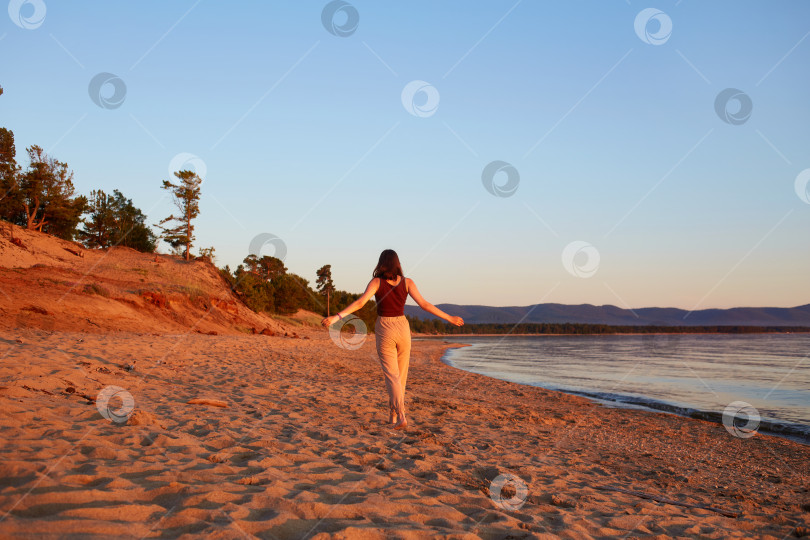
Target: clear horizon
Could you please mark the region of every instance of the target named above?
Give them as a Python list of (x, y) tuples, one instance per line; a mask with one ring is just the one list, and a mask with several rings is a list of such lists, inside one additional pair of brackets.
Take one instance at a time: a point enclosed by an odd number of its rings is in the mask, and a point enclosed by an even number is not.
[[(674, 307), (690, 310), (738, 307), (793, 307), (810, 304), (810, 247), (807, 241), (810, 219), (810, 112), (805, 94), (810, 82), (810, 4), (796, 0), (779, 3), (666, 1), (652, 5), (632, 0), (571, 5), (524, 1), (394, 5), (363, 2), (244, 3), (237, 8), (205, 2), (111, 4), (93, 1), (69, 6), (45, 0), (13, 1), (0, 21), (0, 44), (9, 59), (0, 78), (0, 125), (15, 132), (18, 163), (25, 165), (25, 148), (35, 143), (74, 169), (77, 192), (120, 189), (155, 224), (174, 210), (160, 185), (173, 168), (189, 166), (204, 176), (196, 248), (215, 246), (216, 265), (236, 267), (266, 233), (282, 239), (287, 269), (314, 283), (316, 269), (330, 263), (337, 288), (356, 293), (364, 290), (381, 249), (396, 248), (405, 270), (429, 302), (504, 307), (547, 303), (613, 305), (621, 308)], [(260, 254), (279, 254), (266, 242)]]

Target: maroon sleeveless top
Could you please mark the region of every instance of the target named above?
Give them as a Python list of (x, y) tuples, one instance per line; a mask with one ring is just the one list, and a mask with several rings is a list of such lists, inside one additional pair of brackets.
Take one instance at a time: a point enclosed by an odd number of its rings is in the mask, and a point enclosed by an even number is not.
[(400, 281), (398, 285), (394, 286), (390, 285), (384, 278), (380, 277), (380, 285), (375, 295), (375, 299), (377, 303), (377, 312), (378, 316), (389, 317), (395, 317), (404, 315), (404, 307), (407, 296), (407, 290), (404, 276), (400, 276)]

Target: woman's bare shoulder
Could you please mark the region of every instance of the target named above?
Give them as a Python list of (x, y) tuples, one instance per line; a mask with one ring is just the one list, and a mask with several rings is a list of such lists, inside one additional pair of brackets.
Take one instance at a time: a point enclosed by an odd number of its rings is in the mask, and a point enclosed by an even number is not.
[(366, 296), (366, 298), (369, 298), (376, 293), (379, 289), (380, 285), (380, 281), (378, 277), (373, 277), (369, 282), (364, 293)]

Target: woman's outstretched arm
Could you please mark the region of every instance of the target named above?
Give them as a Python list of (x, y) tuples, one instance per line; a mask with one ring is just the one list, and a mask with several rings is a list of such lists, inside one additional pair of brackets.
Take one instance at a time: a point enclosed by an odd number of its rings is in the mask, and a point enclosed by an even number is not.
[(369, 283), (364, 293), (360, 297), (345, 308), (341, 310), (336, 314), (322, 320), (322, 325), (327, 328), (342, 318), (362, 308), (375, 294), (379, 287), (379, 278), (373, 278)]
[(415, 284), (412, 280), (408, 278), (407, 281), (408, 292), (414, 300), (422, 309), (447, 321), (456, 326), (461, 326), (465, 323), (461, 317), (453, 316), (449, 315), (428, 302), (423, 298)]

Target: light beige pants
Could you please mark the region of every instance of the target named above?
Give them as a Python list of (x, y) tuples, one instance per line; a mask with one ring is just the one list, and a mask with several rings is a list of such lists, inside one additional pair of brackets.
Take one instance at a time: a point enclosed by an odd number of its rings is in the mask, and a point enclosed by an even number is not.
[(389, 409), (401, 417), (405, 415), (404, 395), (408, 371), (411, 345), (411, 335), (408, 321), (404, 315), (397, 317), (378, 317), (375, 326), (376, 347), (384, 377), (387, 392), (389, 396)]

